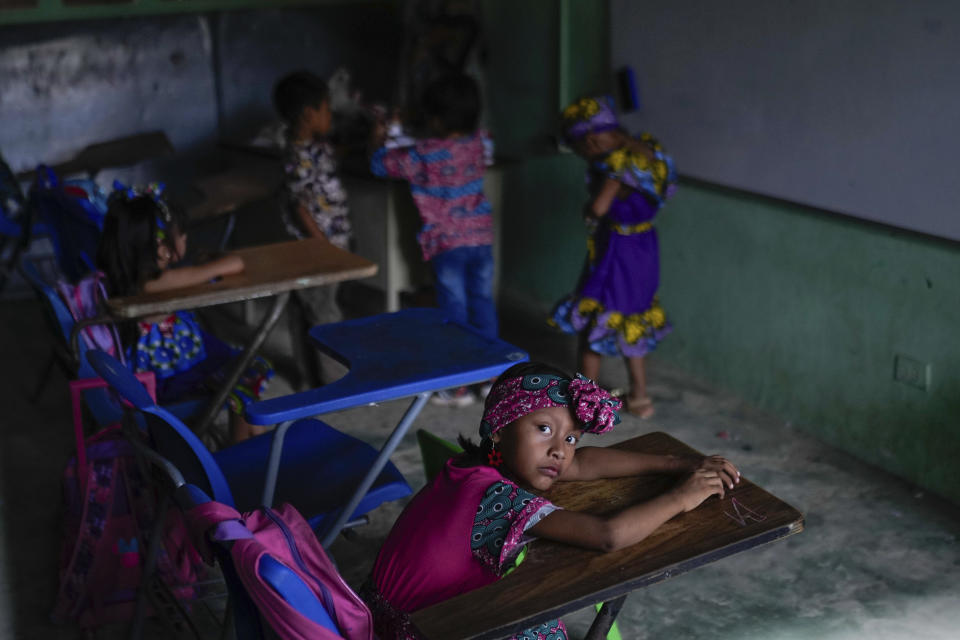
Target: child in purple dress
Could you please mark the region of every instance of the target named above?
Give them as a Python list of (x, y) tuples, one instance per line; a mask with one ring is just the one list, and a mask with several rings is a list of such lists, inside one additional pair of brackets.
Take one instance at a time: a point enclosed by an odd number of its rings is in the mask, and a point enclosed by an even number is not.
[(628, 411), (645, 419), (654, 415), (653, 404), (646, 391), (644, 357), (671, 330), (656, 295), (659, 282), (659, 258), (657, 237), (652, 221), (662, 204), (675, 191), (676, 175), (672, 160), (648, 133), (633, 138), (621, 128), (608, 101), (603, 98), (584, 98), (567, 107), (562, 114), (565, 136), (576, 152), (590, 163), (586, 179), (591, 196), (585, 212), (592, 233), (588, 241), (587, 262), (575, 293), (560, 303), (554, 311), (550, 322), (567, 332), (581, 334), (580, 365), (585, 376), (596, 379), (602, 356), (622, 356), (627, 358), (630, 388), (626, 401)]
[[(381, 640), (417, 639), (408, 614), (497, 580), (519, 563), (527, 544), (538, 537), (609, 552), (637, 543), (675, 515), (693, 509), (710, 495), (721, 495), (740, 480), (736, 467), (722, 457), (680, 457), (653, 455), (595, 447), (575, 448), (583, 433), (604, 433), (617, 423), (621, 402), (583, 376), (573, 377), (542, 363), (522, 363), (510, 368), (496, 380), (487, 398), (479, 430), (481, 441), (478, 445), (460, 438), (466, 452), (450, 460), (438, 476), (415, 496), (397, 520), (380, 551), (370, 578), (361, 591), (373, 611), (376, 632)], [(690, 474), (679, 486), (653, 499), (608, 516), (563, 510), (536, 494), (548, 490), (557, 480), (572, 481), (653, 473)], [(567, 636), (562, 620), (553, 620), (514, 636), (522, 640), (565, 640)]]

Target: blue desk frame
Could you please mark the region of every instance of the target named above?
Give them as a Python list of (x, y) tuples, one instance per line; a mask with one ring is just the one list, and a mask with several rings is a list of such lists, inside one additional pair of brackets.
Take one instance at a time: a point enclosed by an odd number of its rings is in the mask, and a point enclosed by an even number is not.
[(372, 484), (432, 393), (439, 390), (486, 381), (498, 375), (514, 364), (528, 360), (527, 353), (502, 340), (485, 338), (470, 327), (450, 320), (438, 309), (416, 308), (315, 327), (308, 332), (318, 348), (351, 369), (343, 378), (322, 387), (254, 403), (247, 407), (246, 418), (252, 425), (276, 425), (264, 489), (263, 504), (272, 504), (285, 432), (293, 421), (368, 404), (414, 396), (412, 403), (384, 444), (367, 474), (329, 529), (322, 534), (321, 541), (326, 548), (332, 543), (363, 496)]

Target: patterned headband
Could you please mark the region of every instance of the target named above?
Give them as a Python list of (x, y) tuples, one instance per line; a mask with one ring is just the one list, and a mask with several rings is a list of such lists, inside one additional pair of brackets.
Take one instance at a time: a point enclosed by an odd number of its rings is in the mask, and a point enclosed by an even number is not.
[(485, 408), (479, 431), (481, 438), (488, 438), (501, 429), (523, 416), (539, 409), (554, 407), (571, 407), (583, 431), (597, 434), (604, 433), (621, 421), (617, 412), (622, 406), (622, 402), (590, 380), (579, 374), (572, 380), (557, 376), (543, 374), (512, 378), (494, 386), (485, 403)]
[(598, 97), (594, 98), (583, 98), (569, 105), (562, 113), (563, 127), (564, 134), (568, 141), (572, 142), (588, 134), (617, 129), (620, 125), (612, 107), (610, 99), (606, 97)]
[(172, 214), (163, 197), (163, 193), (165, 189), (165, 184), (160, 182), (153, 182), (141, 187), (127, 186), (114, 179), (111, 197), (120, 198), (128, 202), (138, 197), (145, 196), (150, 197), (158, 206), (160, 213), (156, 218), (157, 240), (165, 240), (168, 225), (172, 220)]

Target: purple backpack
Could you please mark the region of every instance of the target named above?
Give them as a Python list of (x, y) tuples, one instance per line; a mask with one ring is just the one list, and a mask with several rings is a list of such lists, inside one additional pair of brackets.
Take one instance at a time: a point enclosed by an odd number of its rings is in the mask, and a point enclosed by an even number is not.
[[(229, 506), (211, 501), (193, 507), (186, 512), (188, 527), (193, 535), (205, 532), (201, 539), (193, 541), (211, 563), (212, 555), (208, 539), (220, 542), (232, 541), (229, 552), (242, 585), (261, 615), (277, 636), (283, 640), (374, 640), (372, 616), (364, 602), (344, 581), (303, 516), (291, 505), (285, 504), (276, 510), (266, 507), (242, 515)], [(300, 579), (295, 586), (300, 590), (284, 588), (269, 570), (268, 565), (281, 565), (281, 577), (291, 571)]]
[[(68, 309), (75, 322), (95, 317), (101, 313), (103, 304), (107, 297), (104, 273), (97, 271), (81, 279), (74, 285), (60, 279), (55, 286), (58, 293)], [(120, 346), (119, 336), (113, 323), (88, 326), (81, 333), (81, 338), (88, 349), (100, 349), (124, 362), (123, 350)]]

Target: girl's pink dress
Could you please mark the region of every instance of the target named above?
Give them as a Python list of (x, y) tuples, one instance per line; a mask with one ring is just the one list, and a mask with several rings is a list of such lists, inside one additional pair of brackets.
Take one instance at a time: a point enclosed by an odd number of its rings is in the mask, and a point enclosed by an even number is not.
[[(496, 581), (515, 566), (518, 552), (534, 538), (524, 532), (557, 508), (548, 501), (521, 488), (488, 465), (463, 468), (453, 465), (455, 459), (448, 462), (442, 472), (416, 495), (398, 519), (379, 552), (371, 577), (362, 592), (373, 612), (376, 631), (380, 640), (400, 640), (417, 639), (407, 614)], [(567, 640), (563, 621), (554, 620), (514, 636), (521, 640)]]

